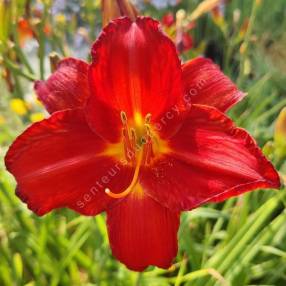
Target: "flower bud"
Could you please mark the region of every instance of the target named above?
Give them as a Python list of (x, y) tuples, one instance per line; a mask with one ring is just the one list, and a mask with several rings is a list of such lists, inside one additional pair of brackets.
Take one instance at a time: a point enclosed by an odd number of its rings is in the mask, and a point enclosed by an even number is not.
[(134, 21), (138, 13), (136, 9), (133, 4), (131, 4), (129, 0), (102, 0), (102, 22), (103, 26), (105, 26), (112, 20), (121, 16), (127, 16)]
[(277, 119), (275, 125), (274, 138), (276, 153), (279, 158), (286, 156), (286, 107), (284, 107), (281, 111)]

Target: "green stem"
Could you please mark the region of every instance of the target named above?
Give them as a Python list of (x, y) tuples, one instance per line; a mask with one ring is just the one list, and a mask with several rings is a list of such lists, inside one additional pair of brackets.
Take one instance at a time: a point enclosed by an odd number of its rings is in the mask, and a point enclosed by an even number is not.
[(4, 58), (3, 61), (7, 68), (15, 75), (15, 74), (19, 76), (19, 75), (31, 81), (34, 81), (38, 79), (32, 74), (24, 71), (23, 71), (20, 66), (17, 65), (13, 63), (13, 62), (6, 58)]
[(18, 37), (17, 32), (15, 25), (12, 25), (12, 27), (14, 38), (14, 49), (17, 55), (21, 61), (26, 67), (28, 70), (30, 74), (34, 74), (34, 72), (31, 65), (30, 64), (26, 56), (23, 52), (20, 46)]
[(141, 281), (142, 283), (142, 274), (140, 271), (137, 275), (136, 279), (135, 286), (142, 286)]
[(244, 74), (244, 70), (245, 62), (247, 57), (249, 46), (250, 38), (252, 33), (256, 18), (258, 7), (258, 2), (255, 0), (253, 0), (253, 3), (250, 18), (248, 27), (245, 35), (244, 40), (241, 46), (244, 49), (241, 54), (240, 64), (240, 68), (238, 82), (238, 86), (241, 86), (242, 82), (243, 83), (245, 75)]

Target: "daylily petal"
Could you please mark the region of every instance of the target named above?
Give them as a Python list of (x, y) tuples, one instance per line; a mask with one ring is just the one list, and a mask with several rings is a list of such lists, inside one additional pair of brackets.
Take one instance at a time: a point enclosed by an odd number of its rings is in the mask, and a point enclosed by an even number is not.
[(220, 70), (218, 66), (209, 59), (199, 57), (189, 61), (182, 66), (185, 101), (190, 101), (196, 104), (201, 104), (215, 107), (224, 112), (225, 112), (235, 104), (241, 100), (246, 94), (238, 90), (235, 84)]
[(115, 133), (111, 135), (109, 122), (111, 117), (115, 127), (120, 126), (120, 111), (126, 112), (128, 118), (133, 118), (136, 113), (140, 114), (144, 117), (147, 113), (151, 113), (154, 122), (159, 118), (164, 111), (169, 109), (182, 98), (181, 68), (174, 44), (163, 34), (159, 28), (159, 23), (151, 18), (137, 18), (135, 23), (128, 18), (120, 18), (110, 23), (103, 31), (101, 35), (92, 48), (93, 63), (89, 70), (89, 78), (91, 90), (91, 95), (87, 105), (88, 119), (91, 127), (107, 139), (115, 141), (120, 134), (120, 129), (113, 128)]
[(70, 108), (78, 108), (84, 106), (89, 95), (89, 90), (87, 77), (88, 69), (88, 64), (84, 61), (73, 58), (66, 58), (58, 63), (56, 71), (45, 81), (36, 81), (34, 87), (37, 94), (38, 98), (45, 106), (49, 113)]
[(85, 215), (94, 215), (104, 210), (114, 201), (103, 192), (106, 186), (116, 192), (121, 192), (129, 185), (133, 171), (123, 164), (104, 154), (107, 146), (101, 139), (89, 129), (84, 116), (81, 111), (76, 109), (56, 112), (50, 118), (34, 124), (21, 134), (12, 145), (5, 158), (6, 167), (15, 177), (17, 181), (17, 194), (37, 215), (43, 215), (55, 208), (64, 207), (69, 207)]
[(162, 268), (168, 268), (177, 252), (177, 233), (179, 225), (179, 213), (170, 210), (162, 206), (151, 198), (140, 193), (143, 190), (136, 190), (120, 203), (107, 211), (107, 220), (109, 237), (110, 243), (114, 256), (127, 266), (130, 270), (142, 271), (151, 264)]
[(201, 105), (192, 105), (189, 115), (179, 132), (169, 140), (170, 153), (163, 155), (151, 168), (145, 168), (144, 174), (141, 177), (141, 183), (145, 190), (154, 198), (164, 205), (172, 209), (185, 210), (189, 210), (209, 201), (220, 201), (257, 188), (279, 188), (280, 184), (279, 177), (277, 173), (269, 161), (265, 158), (252, 137), (244, 130), (236, 127), (232, 121), (222, 113), (215, 108)]

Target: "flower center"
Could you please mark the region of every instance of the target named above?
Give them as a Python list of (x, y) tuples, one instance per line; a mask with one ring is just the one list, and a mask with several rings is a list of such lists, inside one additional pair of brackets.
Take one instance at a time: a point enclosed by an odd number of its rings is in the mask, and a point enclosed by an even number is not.
[(124, 197), (130, 193), (133, 189), (137, 183), (139, 175), (140, 167), (143, 165), (148, 165), (154, 155), (152, 143), (152, 135), (150, 126), (151, 118), (151, 114), (147, 114), (143, 120), (140, 113), (135, 113), (133, 123), (134, 128), (129, 126), (127, 117), (125, 112), (123, 110), (121, 113), (121, 119), (123, 126), (122, 131), (125, 157), (128, 162), (132, 163), (135, 168), (134, 174), (132, 180), (130, 184), (123, 192), (119, 193), (114, 193), (108, 188), (105, 189), (106, 194), (114, 198), (120, 198)]

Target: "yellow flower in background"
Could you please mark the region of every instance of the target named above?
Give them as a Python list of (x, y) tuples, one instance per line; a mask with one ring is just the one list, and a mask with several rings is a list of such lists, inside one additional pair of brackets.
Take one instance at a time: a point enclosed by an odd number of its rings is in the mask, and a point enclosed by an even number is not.
[(32, 123), (40, 121), (44, 119), (45, 118), (44, 114), (40, 112), (37, 112), (30, 115), (30, 120)]
[(17, 114), (21, 116), (25, 115), (28, 112), (26, 104), (22, 99), (16, 98), (15, 99), (11, 99), (10, 102), (10, 109)]
[(282, 180), (284, 185), (286, 186), (286, 175), (285, 174), (281, 174), (282, 176)]
[(283, 157), (286, 156), (286, 107), (284, 107), (281, 111), (276, 121), (275, 125), (274, 138), (275, 146), (275, 150), (277, 154), (279, 157)]
[(66, 18), (64, 14), (60, 13), (56, 15), (55, 14), (55, 19), (56, 23), (60, 24), (61, 25), (62, 25), (66, 23)]

